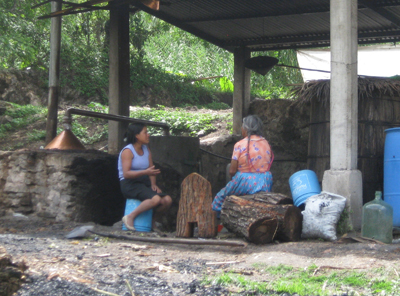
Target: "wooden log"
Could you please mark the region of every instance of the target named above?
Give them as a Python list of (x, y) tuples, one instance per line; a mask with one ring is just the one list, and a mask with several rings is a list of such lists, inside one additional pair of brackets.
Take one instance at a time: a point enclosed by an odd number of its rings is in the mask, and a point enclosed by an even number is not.
[(283, 205), (275, 204), (270, 204), (263, 202), (255, 201), (232, 195), (226, 198), (222, 206), (221, 215), (221, 222), (228, 230), (240, 236), (245, 237), (248, 241), (259, 244), (271, 243), (275, 238), (284, 241), (296, 241), (300, 240), (302, 223), (302, 217), (300, 209), (290, 204)]
[(192, 173), (184, 179), (181, 185), (181, 197), (179, 202), (179, 206), (177, 218), (177, 226), (176, 237), (192, 237), (193, 235), (194, 226), (197, 224), (198, 230), (198, 237), (207, 238), (215, 237), (217, 233), (216, 212), (212, 211), (212, 206), (211, 206), (213, 198), (211, 188), (211, 184), (203, 177), (196, 173)]
[(189, 239), (185, 239), (163, 238), (145, 237), (131, 236), (127, 236), (104, 233), (97, 232), (92, 230), (88, 230), (88, 232), (98, 235), (106, 237), (120, 239), (136, 241), (147, 242), (152, 243), (171, 244), (175, 244), (198, 245), (208, 245), (221, 246), (244, 247), (248, 246), (246, 242), (237, 241), (217, 240), (207, 240)]
[(293, 199), (284, 194), (279, 193), (265, 192), (260, 192), (250, 195), (244, 195), (239, 197), (250, 201), (256, 201), (275, 205), (282, 204), (293, 204)]

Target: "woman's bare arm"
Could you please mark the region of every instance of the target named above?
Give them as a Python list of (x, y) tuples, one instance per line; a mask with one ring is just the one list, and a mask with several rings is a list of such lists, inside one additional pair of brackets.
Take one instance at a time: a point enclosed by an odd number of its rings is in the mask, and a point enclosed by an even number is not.
[(238, 160), (236, 160), (232, 159), (231, 162), (231, 164), (229, 169), (229, 173), (231, 177), (231, 178), (235, 175), (238, 170)]
[[(160, 193), (162, 192), (160, 188), (156, 185), (156, 174), (149, 176), (151, 183), (151, 188), (158, 193)], [(150, 167), (155, 167), (153, 163), (152, 156), (150, 149), (149, 150), (149, 163)], [(158, 173), (160, 173), (160, 171), (161, 170), (157, 169)]]

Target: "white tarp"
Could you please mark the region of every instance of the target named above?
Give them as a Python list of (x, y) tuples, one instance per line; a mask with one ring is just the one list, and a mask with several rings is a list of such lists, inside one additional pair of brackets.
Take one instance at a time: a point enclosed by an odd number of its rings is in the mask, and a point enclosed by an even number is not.
[[(398, 48), (394, 45), (376, 45), (374, 46), (364, 46), (358, 48), (358, 75), (370, 76), (387, 77), (398, 75), (400, 75), (400, 45)], [(311, 49), (307, 50), (297, 50), (297, 56), (300, 68), (304, 68), (330, 71), (330, 49)], [(330, 74), (321, 72), (301, 70), (304, 81), (323, 79), (330, 79)]]

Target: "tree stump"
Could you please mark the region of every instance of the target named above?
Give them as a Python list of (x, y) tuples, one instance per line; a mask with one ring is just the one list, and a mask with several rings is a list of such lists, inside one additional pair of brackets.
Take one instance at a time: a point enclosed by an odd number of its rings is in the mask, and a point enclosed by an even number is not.
[[(297, 241), (301, 239), (302, 215), (300, 209), (290, 204), (270, 204), (266, 202), (262, 202), (259, 197), (257, 201), (251, 200), (256, 198), (245, 196), (239, 197), (233, 195), (226, 198), (222, 206), (221, 215), (221, 222), (228, 230), (240, 236), (245, 237), (248, 241), (259, 244), (263, 244), (272, 242), (274, 238), (284, 241)], [(274, 201), (280, 198), (273, 198)]]
[(179, 206), (177, 218), (177, 228), (176, 235), (179, 237), (193, 237), (194, 226), (197, 224), (199, 237), (210, 238), (215, 237), (217, 233), (216, 212), (213, 211), (211, 206), (213, 199), (211, 188), (211, 184), (203, 177), (196, 173), (192, 173), (184, 179), (181, 185), (181, 197), (179, 202)]

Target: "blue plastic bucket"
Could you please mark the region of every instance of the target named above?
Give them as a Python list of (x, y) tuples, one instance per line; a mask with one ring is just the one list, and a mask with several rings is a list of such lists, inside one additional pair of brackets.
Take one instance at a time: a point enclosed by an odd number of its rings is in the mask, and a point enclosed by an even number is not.
[[(152, 228), (152, 218), (153, 210), (151, 209), (149, 210), (144, 212), (138, 215), (134, 221), (134, 226), (136, 230), (136, 231), (145, 232), (150, 232)], [(140, 205), (141, 201), (133, 199), (127, 199), (126, 202), (125, 211), (124, 215), (128, 215)], [(127, 230), (127, 229), (123, 223), (122, 230)]]
[(393, 128), (385, 130), (386, 135), (385, 139), (384, 156), (384, 201), (391, 205), (393, 209), (393, 226), (398, 227), (400, 226), (400, 128)]
[(310, 170), (303, 170), (293, 174), (289, 179), (289, 183), (291, 190), (294, 205), (298, 207), (302, 205), (310, 196), (315, 195), (321, 193), (321, 188), (317, 176), (314, 171)]

